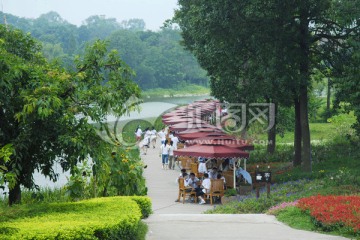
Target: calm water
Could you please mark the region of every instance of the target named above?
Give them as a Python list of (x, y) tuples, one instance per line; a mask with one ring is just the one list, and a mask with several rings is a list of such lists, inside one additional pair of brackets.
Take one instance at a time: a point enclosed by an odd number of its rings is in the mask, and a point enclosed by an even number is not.
[[(179, 105), (188, 104), (194, 101), (209, 98), (209, 96), (191, 96), (187, 97), (155, 98), (150, 98), (144, 99), (144, 103), (140, 104), (140, 112), (133, 112), (126, 116), (119, 117), (119, 119), (121, 121), (125, 121), (133, 119), (139, 119), (152, 118), (160, 116), (163, 112), (173, 108)], [(57, 182), (53, 182), (46, 178), (38, 172), (35, 172), (34, 175), (35, 183), (41, 187), (58, 188), (63, 186), (67, 183), (67, 179), (70, 175), (69, 172), (62, 172), (62, 168), (59, 164), (55, 164), (54, 167), (55, 172), (59, 174), (59, 178)], [(118, 118), (117, 116), (110, 115), (106, 118), (108, 122), (114, 122)], [(2, 191), (0, 188), (0, 194)], [(7, 192), (7, 188), (5, 191)]]

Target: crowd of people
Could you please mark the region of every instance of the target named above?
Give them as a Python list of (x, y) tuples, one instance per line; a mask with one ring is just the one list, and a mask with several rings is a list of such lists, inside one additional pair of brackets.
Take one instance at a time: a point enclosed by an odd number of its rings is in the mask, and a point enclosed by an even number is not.
[[(176, 165), (182, 171), (176, 181), (178, 183), (180, 178), (183, 178), (186, 189), (188, 192), (195, 191), (196, 195), (199, 199), (199, 204), (205, 204), (204, 194), (209, 193), (211, 186), (211, 179), (223, 179), (224, 183), (224, 189), (226, 186), (226, 181), (223, 175), (221, 170), (214, 166), (208, 170), (208, 163), (210, 162), (211, 167), (211, 161), (204, 158), (198, 157), (198, 173), (201, 173), (203, 177), (199, 178), (192, 171), (189, 175), (186, 170), (187, 169), (182, 168), (179, 162), (175, 158), (174, 154), (174, 150), (177, 150), (178, 143), (180, 142), (179, 139), (173, 131), (167, 134), (164, 128), (157, 132), (155, 128), (146, 128), (143, 132), (139, 125), (135, 132), (135, 136), (140, 149), (143, 155), (146, 155), (148, 148), (156, 148), (157, 139), (160, 139), (159, 157), (161, 158), (161, 166), (163, 170), (175, 170)], [(193, 197), (189, 201), (194, 201)], [(178, 200), (176, 198), (176, 203)]]

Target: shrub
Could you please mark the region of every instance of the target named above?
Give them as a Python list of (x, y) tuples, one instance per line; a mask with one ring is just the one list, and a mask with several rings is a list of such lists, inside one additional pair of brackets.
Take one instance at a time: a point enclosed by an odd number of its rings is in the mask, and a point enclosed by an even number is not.
[(137, 202), (146, 202), (146, 200), (132, 200), (132, 197), (112, 197), (110, 198), (101, 198), (69, 203), (54, 203), (48, 204), (20, 205), (5, 209), (1, 212), (0, 219), (1, 226), (0, 231), (0, 238), (3, 239), (138, 239), (140, 231), (143, 236), (146, 229), (141, 222), (141, 210)]
[(225, 190), (224, 195), (225, 196), (227, 197), (232, 196), (236, 196), (237, 194), (237, 190), (233, 188), (229, 188)]
[(152, 210), (151, 199), (148, 197), (132, 196), (131, 199), (135, 201), (137, 203), (141, 210), (142, 214), (142, 218), (147, 218), (152, 212)]

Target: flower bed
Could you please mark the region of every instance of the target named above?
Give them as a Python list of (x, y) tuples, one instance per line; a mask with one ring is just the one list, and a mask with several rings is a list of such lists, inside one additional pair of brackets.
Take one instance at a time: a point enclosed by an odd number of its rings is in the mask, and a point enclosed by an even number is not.
[(325, 230), (331, 230), (337, 227), (348, 227), (353, 229), (355, 233), (360, 233), (360, 196), (322, 196), (318, 195), (300, 199), (297, 206), (301, 209), (309, 212), (311, 216), (315, 221), (316, 225), (323, 228)]

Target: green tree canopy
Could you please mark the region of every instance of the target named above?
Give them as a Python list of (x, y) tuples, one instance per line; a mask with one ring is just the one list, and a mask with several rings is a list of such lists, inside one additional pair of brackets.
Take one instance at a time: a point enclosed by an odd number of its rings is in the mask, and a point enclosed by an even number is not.
[(76, 71), (69, 72), (54, 64), (49, 64), (40, 53), (40, 45), (28, 34), (24, 34), (18, 30), (7, 29), (1, 24), (0, 29), (0, 139), (0, 153), (11, 144), (12, 154), (9, 160), (1, 159), (0, 165), (5, 166), (5, 174), (16, 176), (10, 187), (9, 202), (12, 204), (21, 200), (21, 185), (28, 188), (34, 188), (33, 172), (36, 170), (56, 181), (57, 176), (52, 168), (55, 162), (59, 162), (64, 170), (73, 170), (77, 163), (89, 158), (99, 164), (106, 156), (110, 156), (112, 146), (105, 142), (97, 135), (95, 127), (90, 121), (103, 125), (103, 121), (109, 113), (121, 115), (126, 112), (125, 102), (132, 96), (139, 96), (139, 88), (132, 80), (134, 72), (120, 59), (116, 51), (108, 52), (105, 41), (96, 41), (92, 46), (88, 46), (84, 55), (76, 58)]
[(329, 68), (328, 62), (335, 64), (334, 57), (342, 53), (342, 49), (349, 49), (348, 40), (359, 33), (358, 19), (360, 15), (360, 1), (344, 0), (339, 1), (331, 0), (284, 1), (276, 0), (266, 1), (230, 0), (226, 1), (214, 0), (204, 0), (194, 1), (178, 0), (180, 8), (176, 12), (175, 21), (181, 26), (185, 46), (194, 53), (202, 67), (207, 70), (211, 78), (211, 85), (213, 94), (218, 97), (232, 101), (241, 102), (244, 98), (253, 99), (272, 99), (284, 105), (292, 101), (295, 108), (295, 164), (302, 163), (305, 171), (311, 171), (311, 157), (310, 136), (308, 118), (308, 90), (311, 85), (311, 76), (315, 69), (323, 70)]

